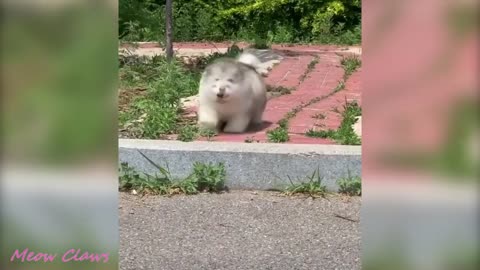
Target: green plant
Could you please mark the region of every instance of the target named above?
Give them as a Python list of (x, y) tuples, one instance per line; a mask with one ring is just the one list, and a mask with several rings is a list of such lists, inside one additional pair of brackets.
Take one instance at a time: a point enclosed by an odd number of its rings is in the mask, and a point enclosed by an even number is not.
[(307, 68), (309, 71), (313, 70), (314, 67), (318, 64), (319, 60), (319, 59), (318, 55), (315, 55), (312, 60), (308, 65)]
[(280, 94), (278, 95), (284, 95), (289, 94), (295, 89), (291, 88), (282, 86), (275, 86), (267, 85), (267, 92), (276, 93)]
[(193, 173), (190, 181), (196, 182), (197, 190), (202, 191), (214, 192), (218, 192), (224, 189), (225, 184), (226, 174), (225, 168), (223, 162), (216, 165), (211, 164), (207, 164), (196, 162), (194, 164)]
[[(164, 56), (156, 56), (152, 58), (133, 56), (128, 55), (121, 58), (120, 65), (120, 95), (134, 95), (134, 97), (126, 104), (121, 104), (120, 124), (120, 128), (129, 137), (152, 138), (150, 139), (160, 138), (175, 131), (180, 128), (180, 98), (190, 96), (196, 93), (198, 88), (199, 74), (187, 70), (180, 61), (176, 60), (168, 64)], [(142, 95), (136, 95), (139, 89), (143, 89)]]
[(352, 74), (360, 67), (361, 67), (361, 61), (359, 57), (355, 55), (350, 55), (352, 56), (346, 56), (342, 58), (341, 63), (344, 69), (344, 81), (346, 81), (348, 77)]
[(306, 70), (300, 77), (300, 81), (303, 82), (305, 80), (309, 73), (313, 72), (312, 71), (318, 63), (319, 62), (319, 58), (316, 54), (308, 65)]
[[(247, 0), (243, 1), (233, 0), (176, 0), (173, 5), (174, 25), (174, 34), (176, 41), (229, 40), (241, 40), (254, 43), (263, 47), (267, 44), (274, 43), (307, 42), (347, 44), (358, 44), (361, 40), (360, 24), (361, 20), (361, 2), (356, 0), (295, 1), (275, 0)], [(133, 41), (154, 41), (163, 40), (165, 35), (164, 1), (158, 0), (119, 0), (119, 34), (122, 39)]]
[(345, 81), (343, 80), (341, 81), (339, 81), (339, 82), (334, 90), (334, 92), (337, 92), (342, 90), (345, 89)]
[(223, 164), (207, 164), (196, 162), (193, 166), (193, 172), (186, 178), (178, 180), (172, 178), (168, 169), (160, 166), (156, 164), (144, 154), (140, 152), (140, 154), (159, 170), (155, 175), (143, 174), (137, 172), (126, 163), (121, 163), (119, 181), (119, 191), (127, 191), (134, 190), (138, 193), (143, 194), (166, 195), (181, 194), (196, 194), (200, 192), (219, 192), (225, 189), (226, 172)]
[(205, 137), (209, 140), (215, 136), (217, 135), (217, 131), (215, 130), (203, 128), (200, 128), (199, 131), (199, 135), (203, 137)]
[(307, 176), (305, 180), (297, 179), (297, 184), (288, 176), (290, 182), (290, 186), (287, 187), (284, 192), (286, 195), (303, 194), (307, 194), (313, 197), (319, 196), (323, 197), (327, 194), (326, 186), (322, 184), (322, 177), (320, 176), (319, 169), (317, 169), (309, 176)]
[(198, 136), (199, 134), (199, 130), (197, 126), (191, 125), (188, 125), (184, 126), (179, 130), (177, 139), (181, 141), (188, 142), (195, 140)]
[(342, 115), (343, 118), (339, 128), (336, 132), (336, 140), (340, 143), (346, 145), (357, 145), (361, 144), (361, 140), (355, 132), (352, 126), (356, 123), (357, 117), (361, 115), (361, 108), (356, 101), (351, 102), (347, 102), (345, 103)]
[(267, 137), (269, 142), (280, 143), (286, 142), (289, 140), (288, 127), (284, 125), (282, 126), (280, 126), (272, 130), (268, 130), (267, 133)]
[(119, 181), (119, 191), (125, 191), (134, 190), (140, 193), (149, 194), (168, 194), (172, 183), (171, 177), (168, 169), (163, 168), (159, 166), (159, 171), (155, 175), (141, 174), (137, 172), (131, 167), (126, 163), (121, 163)]
[(251, 46), (252, 48), (259, 49), (266, 49), (270, 48), (271, 45), (268, 42), (268, 41), (261, 38), (255, 38), (254, 42)]
[(325, 138), (333, 138), (337, 135), (336, 134), (335, 130), (330, 130), (332, 129), (326, 130), (319, 130), (309, 129), (305, 134), (305, 135), (310, 137)]
[(352, 125), (356, 123), (357, 117), (361, 115), (361, 108), (356, 101), (352, 102), (346, 102), (343, 107), (342, 117), (342, 121), (339, 128), (336, 130), (329, 129), (327, 130), (317, 130), (311, 129), (306, 132), (305, 135), (311, 137), (330, 138), (336, 141), (341, 144), (346, 145), (361, 145), (361, 140), (358, 136), (353, 129)]
[(338, 180), (337, 183), (339, 187), (339, 192), (347, 195), (354, 196), (361, 196), (361, 178), (358, 176), (352, 176), (349, 171), (347, 178), (346, 176)]
[(295, 29), (290, 26), (286, 25), (281, 25), (278, 23), (273, 31), (268, 31), (268, 35), (267, 33), (269, 43), (290, 43), (295, 41), (295, 37), (297, 34)]
[(316, 97), (305, 103), (303, 103), (295, 107), (285, 115), (285, 117), (281, 119), (278, 123), (279, 127), (276, 128), (272, 130), (267, 131), (267, 138), (269, 142), (286, 142), (289, 140), (288, 127), (289, 121), (299, 112), (305, 107), (309, 106), (323, 99), (324, 98), (330, 96), (328, 95), (320, 97)]

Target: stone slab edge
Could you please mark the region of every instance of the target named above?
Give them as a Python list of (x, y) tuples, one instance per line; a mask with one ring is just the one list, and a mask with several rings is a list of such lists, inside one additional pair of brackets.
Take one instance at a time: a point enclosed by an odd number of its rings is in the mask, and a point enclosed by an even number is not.
[(184, 178), (191, 173), (194, 162), (213, 163), (224, 162), (227, 174), (227, 186), (231, 189), (253, 189), (257, 190), (280, 189), (290, 185), (290, 179), (295, 183), (302, 181), (307, 181), (306, 177), (312, 175), (317, 168), (323, 178), (322, 182), (329, 191), (338, 191), (337, 180), (348, 175), (361, 176), (361, 146), (325, 145), (314, 145), (255, 143), (207, 142), (189, 142), (154, 140), (119, 139), (119, 162), (125, 162), (140, 172), (151, 174), (155, 174), (158, 170), (138, 152), (141, 152), (158, 165), (168, 167), (173, 178)]

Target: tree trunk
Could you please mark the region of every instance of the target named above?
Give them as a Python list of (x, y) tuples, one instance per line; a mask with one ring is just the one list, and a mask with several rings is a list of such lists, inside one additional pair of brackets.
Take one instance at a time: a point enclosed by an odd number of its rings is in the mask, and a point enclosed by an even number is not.
[(173, 18), (172, 11), (173, 7), (172, 6), (172, 1), (174, 0), (166, 0), (165, 10), (166, 18), (166, 53), (167, 61), (170, 62), (173, 57)]

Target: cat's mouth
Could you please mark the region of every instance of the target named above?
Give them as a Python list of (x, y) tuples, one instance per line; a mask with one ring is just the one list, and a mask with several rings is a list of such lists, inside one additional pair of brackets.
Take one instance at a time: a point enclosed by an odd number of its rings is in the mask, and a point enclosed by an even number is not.
[(216, 101), (218, 103), (223, 104), (227, 103), (227, 101), (225, 97), (221, 97), (223, 98), (217, 98)]

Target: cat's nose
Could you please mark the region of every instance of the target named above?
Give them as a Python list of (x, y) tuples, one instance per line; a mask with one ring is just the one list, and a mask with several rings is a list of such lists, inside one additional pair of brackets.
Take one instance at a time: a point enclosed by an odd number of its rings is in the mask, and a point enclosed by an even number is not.
[(224, 97), (225, 93), (225, 89), (226, 91), (225, 87), (220, 87), (219, 90), (218, 94), (217, 92), (217, 97), (221, 98)]

